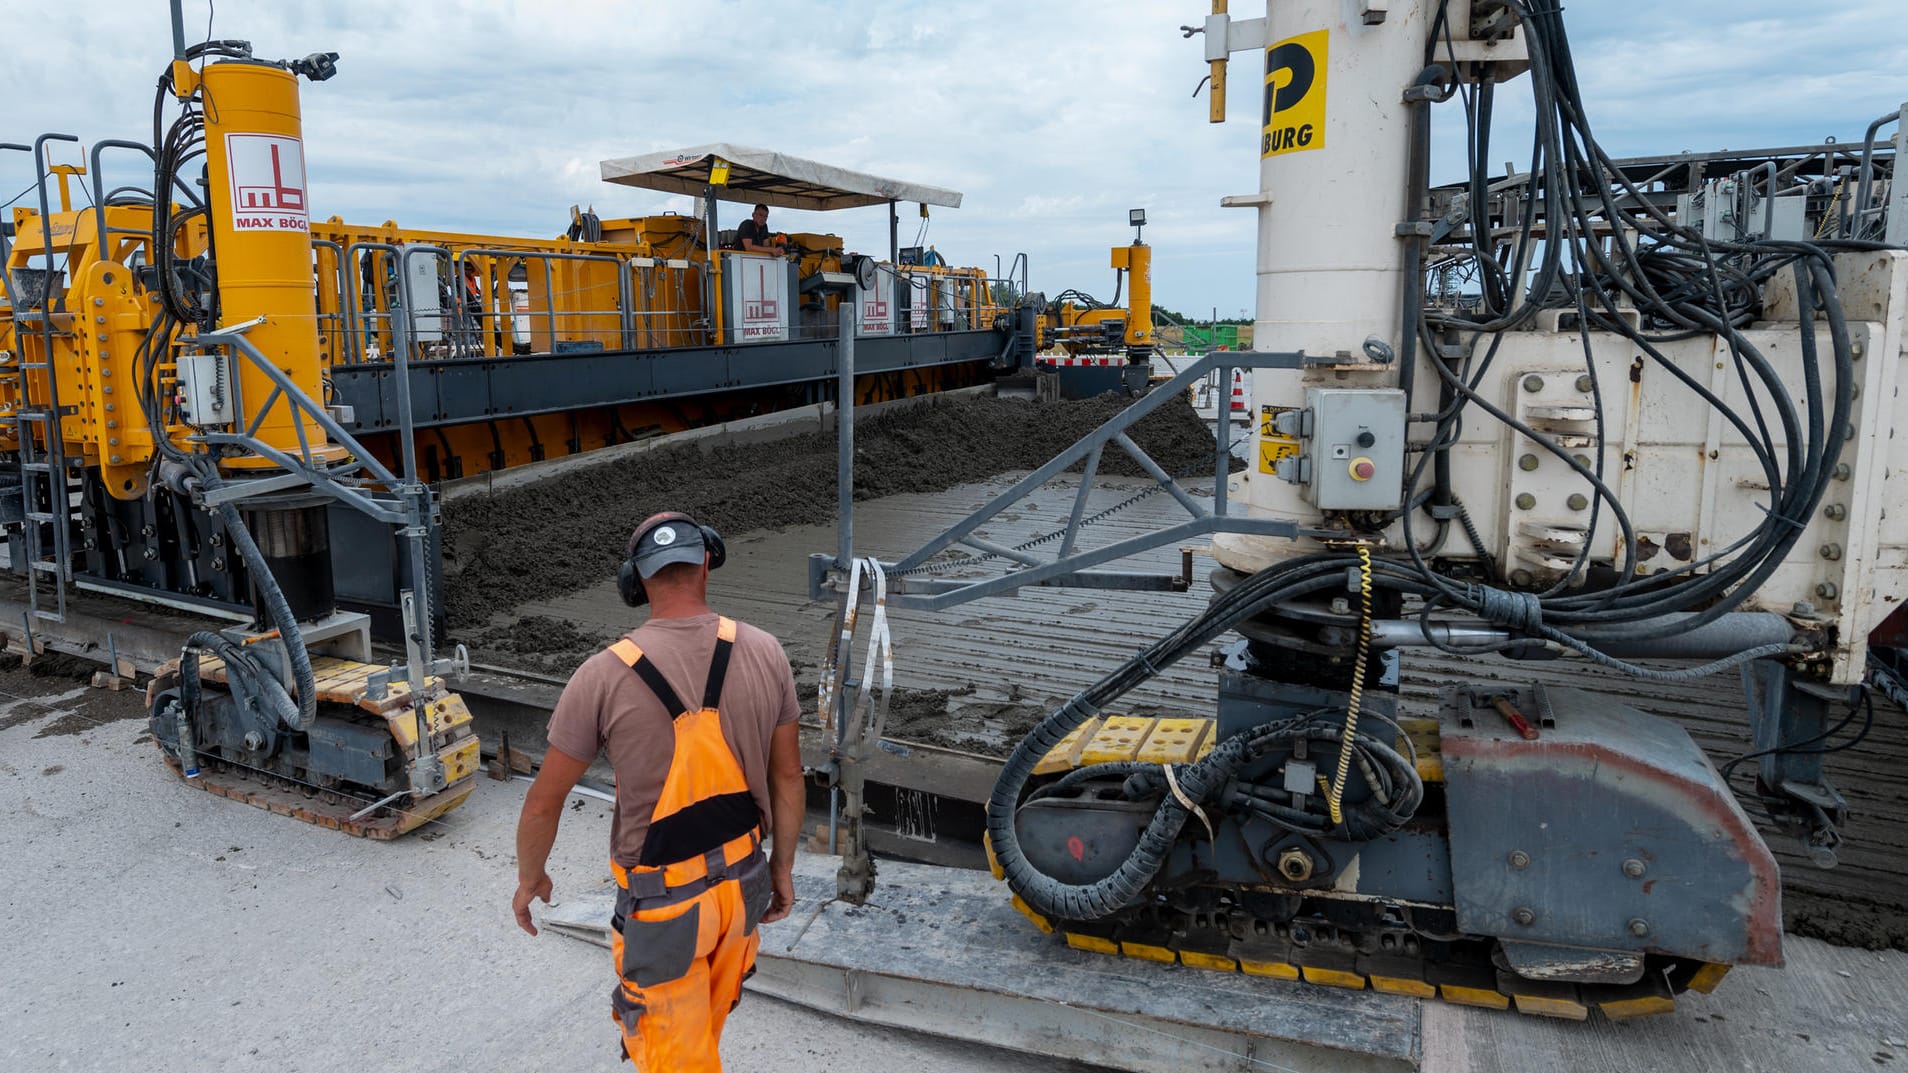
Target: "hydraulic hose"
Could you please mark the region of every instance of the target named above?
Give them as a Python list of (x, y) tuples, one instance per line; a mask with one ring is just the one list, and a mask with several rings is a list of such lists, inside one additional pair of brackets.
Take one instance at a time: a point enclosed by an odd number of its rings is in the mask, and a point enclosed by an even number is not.
[[(280, 638), (290, 661), (297, 697), (281, 704), (271, 690), (282, 696), (285, 690), (269, 672), (263, 675), (271, 684), (260, 686), (285, 725), (298, 733), (308, 730), (316, 716), (317, 692), (310, 657), (297, 619), (262, 554), (235, 506), (223, 502), (217, 509)], [(193, 456), (184, 461), (192, 476), (184, 484), (196, 480), (198, 488), (211, 492), (225, 483), (209, 459)], [(233, 645), (229, 640), (213, 633), (194, 634), (194, 639), (209, 638), (204, 646), (218, 652), (218, 645)], [(188, 702), (197, 698), (181, 694)]]
[(1196, 804), (1216, 796), (1251, 758), (1248, 736), (1239, 734), (1220, 743), (1202, 761), (1173, 767), (1178, 792), (1164, 797), (1132, 854), (1109, 876), (1089, 884), (1066, 884), (1042, 873), (1024, 856), (1013, 821), (1021, 794), (1037, 763), (1069, 733), (1090, 719), (1104, 705), (1243, 620), (1278, 602), (1316, 591), (1344, 586), (1344, 556), (1317, 555), (1291, 560), (1255, 574), (1218, 597), (1208, 609), (1158, 641), (1048, 715), (1020, 741), (1007, 760), (987, 805), (988, 840), (1010, 886), (1038, 912), (1071, 921), (1105, 918), (1136, 901), (1159, 870)]
[(219, 634), (208, 631), (198, 631), (189, 636), (183, 648), (181, 662), (181, 703), (188, 713), (197, 711), (200, 698), (199, 654), (203, 651), (217, 655), (226, 665), (229, 682), (234, 684), (234, 694), (263, 699), (274, 717), (295, 731), (309, 730), (310, 722), (302, 719), (300, 708), (276, 677), (239, 644)]
[[(317, 692), (309, 655), (296, 617), (264, 558), (235, 507), (228, 502), (219, 506), (220, 515), (234, 544), (247, 566), (248, 572), (268, 611), (290, 659), (297, 696), (290, 713), (281, 713), (290, 729), (301, 732), (309, 729), (316, 715)], [(216, 483), (207, 483), (208, 488), (215, 487)]]

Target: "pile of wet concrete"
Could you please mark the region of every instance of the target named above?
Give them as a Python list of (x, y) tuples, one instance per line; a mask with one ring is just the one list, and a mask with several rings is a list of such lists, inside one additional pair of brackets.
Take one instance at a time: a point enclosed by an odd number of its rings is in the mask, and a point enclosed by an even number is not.
[[(597, 584), (613, 574), (633, 525), (657, 511), (682, 511), (730, 535), (832, 521), (836, 515), (838, 439), (832, 429), (761, 443), (664, 447), (483, 494), (462, 496), (444, 503), (447, 612), (453, 635), (475, 636), (482, 647), (515, 652), (513, 624), (496, 620), (501, 611)], [(865, 500), (905, 493), (933, 493), (1010, 471), (1038, 468), (1124, 408), (1129, 401), (1110, 395), (1088, 400), (1050, 402), (985, 396), (938, 397), (883, 411), (857, 423), (855, 434), (855, 498)], [(1152, 459), (1176, 477), (1210, 474), (1214, 456), (1213, 435), (1182, 396), (1138, 421), (1129, 435)], [(1099, 469), (1111, 475), (1142, 476), (1140, 466), (1117, 449), (1106, 452)]]

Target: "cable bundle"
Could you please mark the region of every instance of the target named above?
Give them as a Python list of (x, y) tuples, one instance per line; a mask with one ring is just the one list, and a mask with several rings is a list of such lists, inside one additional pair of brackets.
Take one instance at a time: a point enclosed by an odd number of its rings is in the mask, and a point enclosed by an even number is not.
[[(1595, 657), (1591, 647), (1570, 638), (1570, 627), (1596, 624), (1601, 640), (1648, 641), (1713, 621), (1753, 595), (1792, 550), (1827, 489), (1849, 429), (1854, 378), (1852, 348), (1830, 257), (1837, 250), (1875, 248), (1855, 242), (1720, 241), (1674, 220), (1650, 200), (1597, 144), (1589, 129), (1560, 12), (1513, 0), (1529, 51), (1536, 113), (1528, 196), (1514, 236), (1501, 250), (1492, 243), (1486, 200), (1492, 85), (1462, 89), (1469, 133), (1472, 252), (1483, 291), (1475, 311), (1423, 309), (1417, 331), (1442, 384), (1436, 435), (1413, 470), (1403, 522), (1414, 568), (1438, 592), (1424, 609), (1457, 608)], [(1574, 310), (1585, 328), (1618, 335), (1717, 413), (1748, 443), (1770, 491), (1760, 526), (1696, 560), (1644, 578), (1636, 575), (1638, 537), (1627, 512), (1604, 477), (1600, 455), (1586, 464), (1479, 393), (1507, 331), (1526, 325), (1543, 309)], [(1411, 535), (1414, 510), (1425, 503), (1451, 504), (1448, 453), (1473, 409), (1505, 424), (1563, 463), (1590, 487), (1589, 533), (1607, 509), (1621, 535), (1613, 582), (1595, 591), (1568, 591), (1586, 566), (1592, 549), (1586, 540), (1573, 569), (1533, 605), (1513, 606), (1496, 587), (1448, 578), (1432, 568)], [(1761, 288), (1784, 270), (1793, 274), (1798, 297), (1803, 379), (1801, 404), (1743, 329), (1761, 313)], [(1711, 333), (1725, 344), (1748, 412), (1733, 407), (1666, 357), (1663, 344)], [(1602, 393), (1587, 331), (1580, 332), (1600, 443), (1605, 441)], [(1426, 58), (1452, 53), (1443, 9)], [(1682, 623), (1624, 626), (1693, 608), (1699, 615)], [(1527, 289), (1511, 274), (1535, 259)], [(1827, 321), (1826, 354), (1818, 341), (1817, 313)], [(1434, 488), (1418, 493), (1426, 468), (1434, 469)]]

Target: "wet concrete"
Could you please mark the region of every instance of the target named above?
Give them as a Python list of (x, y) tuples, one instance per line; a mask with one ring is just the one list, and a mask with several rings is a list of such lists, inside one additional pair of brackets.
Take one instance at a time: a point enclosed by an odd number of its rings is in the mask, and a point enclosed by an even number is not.
[[(585, 587), (612, 573), (633, 525), (662, 509), (687, 512), (728, 535), (833, 521), (836, 507), (837, 441), (832, 431), (806, 432), (771, 444), (694, 444), (647, 451), (598, 466), (569, 468), (546, 480), (450, 499), (444, 504), (447, 613), (453, 629), (482, 629), (497, 610)], [(856, 497), (863, 500), (904, 493), (936, 492), (1010, 470), (1036, 468), (1121, 410), (1125, 401), (1111, 396), (1071, 403), (966, 396), (924, 400), (917, 406), (885, 409), (856, 427)], [(1214, 450), (1204, 425), (1182, 397), (1147, 417), (1130, 434), (1163, 468), (1177, 476), (1207, 472)], [(1100, 469), (1109, 474), (1139, 475), (1142, 469), (1118, 449), (1107, 452)]]

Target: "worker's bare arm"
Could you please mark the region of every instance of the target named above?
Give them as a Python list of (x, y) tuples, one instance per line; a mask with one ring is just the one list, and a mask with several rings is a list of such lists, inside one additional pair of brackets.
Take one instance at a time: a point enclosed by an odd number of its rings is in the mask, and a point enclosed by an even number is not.
[(563, 808), (570, 792), (591, 762), (575, 758), (552, 746), (546, 753), (539, 771), (526, 796), (517, 831), (518, 886), (512, 901), (513, 912), (520, 927), (534, 937), (538, 932), (532, 921), (529, 908), (532, 899), (541, 898), (548, 905), (553, 887), (544, 867), (557, 832)]
[(805, 801), (798, 726), (792, 722), (778, 726), (771, 741), (770, 768), (771, 819), (773, 839), (770, 863), (773, 892), (771, 904), (763, 918), (764, 922), (779, 920), (788, 914), (794, 899), (792, 866), (803, 823)]

